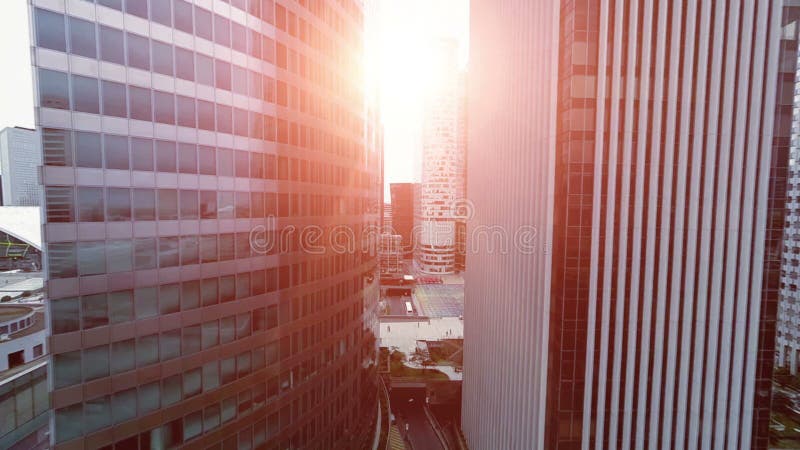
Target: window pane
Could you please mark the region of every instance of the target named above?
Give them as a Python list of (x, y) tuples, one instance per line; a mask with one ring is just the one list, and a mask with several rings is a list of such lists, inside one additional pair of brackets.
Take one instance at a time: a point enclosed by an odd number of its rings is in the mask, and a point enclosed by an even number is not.
[(179, 47), (175, 47), (175, 58), (176, 76), (185, 80), (194, 81), (194, 54), (190, 51), (183, 49)]
[(147, 288), (139, 288), (134, 291), (135, 310), (137, 319), (139, 319), (156, 316), (158, 313), (156, 287), (149, 287)]
[(49, 270), (51, 278), (68, 278), (77, 276), (77, 256), (75, 243), (70, 242), (68, 243), (49, 243), (47, 255), (49, 263)]
[(156, 141), (156, 163), (157, 171), (162, 172), (168, 172), (172, 173), (176, 172), (177, 167), (176, 164), (176, 152), (175, 143), (170, 141)]
[(71, 53), (91, 58), (97, 58), (95, 34), (95, 24), (90, 22), (72, 17), (69, 17), (69, 24), (70, 48)]
[(183, 220), (187, 220), (198, 219), (199, 217), (198, 195), (197, 191), (189, 190), (180, 190), (180, 218)]
[[(156, 242), (154, 238), (143, 238), (134, 240), (134, 265), (136, 270), (152, 269), (156, 267)], [(139, 313), (138, 306), (137, 307), (137, 318)]]
[(218, 332), (219, 334), (218, 324), (219, 323), (215, 320), (202, 324), (201, 336), (202, 342), (202, 348), (205, 349), (209, 348), (213, 346), (218, 345), (219, 341)]
[(161, 360), (163, 361), (175, 358), (180, 356), (180, 329), (163, 332), (160, 337), (160, 352)]
[[(198, 308), (200, 305), (200, 282), (196, 280), (197, 281), (191, 281), (183, 282), (181, 286), (181, 310), (188, 310)], [(196, 240), (195, 245), (196, 247)]]
[(237, 150), (235, 153), (235, 176), (240, 177), (250, 177), (249, 171), (250, 165), (249, 156), (249, 152)]
[(64, 16), (48, 11), (36, 8), (35, 14), (36, 16), (36, 34), (37, 46), (64, 52), (66, 48)]
[(109, 303), (110, 319), (111, 323), (119, 323), (133, 320), (134, 316), (133, 311), (133, 298), (132, 291), (128, 290), (109, 293)]
[(104, 135), (105, 168), (112, 169), (129, 170), (128, 140), (127, 137), (123, 136), (108, 135)]
[(217, 212), (218, 218), (223, 219), (231, 219), (235, 217), (234, 210), (234, 192), (218, 192), (218, 208)]
[(106, 294), (102, 293), (103, 294), (87, 295), (81, 297), (81, 308), (83, 329), (88, 329), (109, 324), (108, 323), (108, 310)]
[(129, 66), (149, 71), (150, 69), (150, 62), (149, 39), (135, 34), (127, 33), (127, 52), (128, 64)]
[(124, 240), (109, 241), (106, 245), (107, 267), (108, 273), (114, 273), (131, 271), (133, 268), (133, 251), (132, 240)]
[(211, 131), (215, 130), (215, 111), (214, 104), (206, 101), (201, 100), (197, 100), (198, 116), (198, 128)]
[(102, 167), (102, 156), (100, 135), (95, 133), (83, 132), (75, 132), (75, 142), (76, 166), (83, 167), (99, 168)]
[(51, 310), (52, 330), (54, 334), (70, 332), (79, 330), (80, 326), (79, 307), (79, 300), (76, 298), (64, 298), (60, 299), (53, 299), (49, 300)]
[(247, 30), (244, 26), (237, 24), (239, 23), (232, 22), (232, 48), (240, 52), (245, 53), (247, 52)]
[(108, 345), (102, 345), (83, 350), (83, 371), (84, 381), (87, 381), (108, 376), (109, 374), (109, 362)]
[(120, 373), (131, 370), (135, 367), (135, 341), (131, 339), (112, 343), (112, 353), (111, 364), (113, 373)]
[(202, 305), (205, 306), (216, 304), (218, 300), (218, 280), (214, 278), (202, 280), (201, 291), (201, 297)]
[(49, 128), (42, 128), (42, 144), (44, 164), (56, 166), (73, 166), (72, 149), (72, 135), (69, 131), (65, 130)]
[(169, 189), (160, 189), (158, 192), (158, 220), (177, 220), (178, 216), (177, 191)]
[(195, 27), (197, 36), (208, 40), (212, 40), (212, 15), (209, 11), (199, 7), (195, 7)]
[(160, 123), (173, 124), (175, 123), (175, 116), (174, 95), (158, 91), (154, 91), (154, 99), (155, 121)]
[(196, 82), (210, 86), (214, 86), (214, 65), (212, 59), (204, 55), (198, 53), (195, 55), (196, 67)]
[(230, 47), (230, 21), (223, 17), (218, 15), (214, 15), (214, 36), (215, 42), (226, 47)]
[(125, 65), (123, 35), (121, 31), (100, 25), (100, 55), (103, 60), (114, 63)]
[(179, 143), (179, 149), (178, 160), (179, 170), (182, 173), (197, 173), (197, 147), (193, 144)]
[(167, 0), (163, 0), (159, 1), (150, 1), (151, 11), (151, 19), (156, 22), (164, 25), (170, 27), (172, 26), (172, 20), (171, 3)]
[(151, 100), (151, 95), (149, 89), (140, 88), (132, 86), (128, 86), (130, 105), (129, 118), (134, 119), (148, 121), (148, 122), (152, 121)]
[(53, 355), (54, 367), (54, 379), (55, 387), (58, 388), (74, 385), (81, 382), (81, 351), (72, 351)]
[(125, 85), (118, 83), (104, 80), (101, 84), (103, 101), (103, 114), (106, 115), (121, 117), (127, 117), (127, 101), (125, 89)]
[(39, 93), (41, 106), (46, 108), (69, 109), (69, 95), (67, 75), (65, 73), (41, 69), (38, 71)]
[(136, 343), (136, 354), (137, 366), (141, 367), (142, 366), (152, 364), (158, 362), (158, 335), (151, 335), (138, 337)]
[(109, 396), (104, 396), (85, 402), (84, 411), (84, 425), (86, 432), (89, 432), (101, 429), (109, 426), (111, 418), (110, 404), (110, 400)]
[(147, 5), (148, 1), (138, 0), (125, 0), (125, 8), (126, 12), (140, 17), (146, 19), (148, 19)]
[(173, 0), (174, 8), (174, 20), (175, 28), (190, 34), (193, 34), (193, 28), (192, 7), (190, 3), (182, 0)]
[(78, 268), (80, 276), (102, 274), (106, 272), (105, 263), (105, 241), (93, 241), (91, 242), (78, 242)]
[(216, 175), (216, 152), (213, 147), (203, 146), (202, 145), (198, 147), (199, 163), (199, 173), (203, 174), (212, 175)]
[[(179, 242), (177, 237), (163, 237), (159, 239), (159, 267), (163, 268), (166, 267), (173, 267), (179, 265)], [(164, 311), (162, 302), (162, 313), (174, 312), (176, 311)], [(177, 287), (176, 292), (175, 305), (177, 305)]]
[(180, 238), (181, 244), (181, 265), (199, 264), (199, 240), (198, 236), (184, 236)]
[(116, 424), (129, 420), (136, 417), (137, 405), (137, 390), (132, 388), (114, 394), (112, 400), (112, 406), (113, 422)]
[(178, 95), (177, 98), (177, 124), (180, 126), (184, 126), (194, 128), (196, 127), (195, 106), (195, 99)]
[(97, 0), (97, 4), (105, 6), (115, 9), (119, 11), (122, 11), (122, 0)]
[(200, 191), (200, 210), (201, 218), (206, 219), (213, 219), (217, 217), (216, 213), (217, 211), (217, 193), (214, 191)]
[(225, 133), (233, 133), (232, 124), (232, 108), (228, 106), (217, 104), (217, 131)]
[(173, 76), (173, 64), (172, 47), (173, 46), (156, 41), (152, 41), (153, 71), (159, 73), (170, 76)]
[(55, 223), (60, 222), (62, 223), (73, 222), (75, 217), (74, 212), (74, 192), (72, 187), (45, 187), (46, 199), (46, 213), (47, 221)]
[(119, 188), (109, 188), (107, 191), (107, 199), (108, 203), (107, 210), (107, 221), (130, 221), (131, 217), (131, 206), (130, 193), (129, 189)]
[(214, 60), (214, 72), (216, 81), (215, 86), (218, 88), (231, 91), (231, 67), (229, 63), (219, 60)]
[(80, 76), (76, 75), (72, 75), (72, 92), (73, 110), (83, 112), (97, 114), (99, 113), (99, 103), (98, 84), (97, 79)]
[(132, 163), (134, 170), (152, 171), (154, 170), (153, 147), (152, 141), (148, 139), (135, 138), (131, 138)]
[(135, 189), (133, 192), (133, 206), (134, 216), (136, 220), (155, 220), (155, 194), (154, 190), (148, 189)]
[(104, 212), (102, 188), (80, 187), (78, 189), (78, 217), (80, 222), (100, 222), (104, 221)]
[[(200, 250), (201, 262), (212, 262), (217, 261), (217, 235), (202, 235), (200, 241)], [(216, 304), (216, 298), (215, 301)]]
[(158, 409), (160, 404), (160, 383), (156, 381), (140, 387), (138, 393), (138, 400), (139, 414), (144, 414)]

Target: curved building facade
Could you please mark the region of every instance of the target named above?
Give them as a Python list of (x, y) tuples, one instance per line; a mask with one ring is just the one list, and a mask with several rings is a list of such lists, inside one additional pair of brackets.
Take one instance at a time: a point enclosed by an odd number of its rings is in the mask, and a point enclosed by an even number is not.
[(380, 223), (380, 153), (368, 139), (361, 71), (363, 14), (360, 1), (191, 0), (30, 0), (37, 125), (42, 135), (44, 202), (43, 220), (51, 337), (52, 443), (55, 448), (355, 448), (370, 440), (377, 416), (373, 311), (378, 291), (377, 260), (369, 250), (343, 251), (329, 238), (344, 226), (355, 235)]

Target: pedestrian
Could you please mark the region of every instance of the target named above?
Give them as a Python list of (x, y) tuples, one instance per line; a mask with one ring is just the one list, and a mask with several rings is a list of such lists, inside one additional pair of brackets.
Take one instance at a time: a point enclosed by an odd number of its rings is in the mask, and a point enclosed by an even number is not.
[(409, 425), (407, 422), (405, 425), (405, 432), (408, 433), (409, 429)]

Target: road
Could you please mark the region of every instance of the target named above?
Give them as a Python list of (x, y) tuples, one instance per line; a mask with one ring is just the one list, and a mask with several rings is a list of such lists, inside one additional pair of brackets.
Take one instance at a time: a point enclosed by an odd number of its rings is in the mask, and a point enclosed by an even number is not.
[(405, 425), (408, 424), (408, 437), (414, 450), (444, 450), (435, 431), (427, 418), (423, 408), (425, 403), (425, 388), (393, 388), (390, 394), (390, 402), (392, 410), (396, 418), (398, 427), (401, 431), (401, 435), (406, 436)]

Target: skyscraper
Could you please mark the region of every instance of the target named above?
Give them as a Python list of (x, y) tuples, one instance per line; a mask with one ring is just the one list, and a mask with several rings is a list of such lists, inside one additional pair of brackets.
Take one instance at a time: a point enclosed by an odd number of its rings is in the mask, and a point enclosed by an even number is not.
[(392, 210), (392, 225), (394, 232), (402, 237), (402, 247), (404, 253), (409, 253), (414, 249), (413, 236), (415, 209), (414, 183), (392, 183), (390, 186), (390, 191)]
[[(380, 153), (366, 134), (365, 101), (360, 82), (363, 16), (360, 1), (194, 0), (109, 0), (60, 2), (32, 0), (34, 83), (36, 87), (36, 126), (41, 129), (45, 194), (44, 228), (52, 358), (53, 445), (59, 448), (167, 448), (184, 445), (193, 448), (357, 448), (371, 441), (377, 414), (374, 323), (378, 274), (376, 252), (334, 250), (330, 234), (345, 227), (355, 235), (380, 223)], [(299, 233), (308, 225), (314, 225), (313, 243)]]
[(507, 240), (509, 252), (469, 248), (466, 280), (463, 429), (471, 448), (761, 448), (767, 448), (776, 305), (778, 299), (791, 115), (797, 47), (797, 8), (790, 2), (693, 1), (573, 1), (479, 0), (471, 3), (469, 190), (475, 213), (468, 233)]
[(41, 189), (38, 178), (37, 167), (41, 165), (41, 154), (37, 131), (19, 127), (10, 127), (0, 130), (0, 176), (2, 176), (2, 204), (6, 206), (39, 206), (41, 198)]
[(456, 206), (464, 199), (465, 187), (464, 182), (465, 154), (463, 129), (465, 116), (462, 111), (464, 104), (465, 87), (463, 73), (458, 70), (457, 61), (458, 42), (454, 40), (446, 39), (436, 43), (435, 59), (436, 63), (431, 69), (432, 82), (426, 99), (423, 122), (422, 151), (423, 166), (418, 209), (419, 213), (415, 219), (416, 236), (415, 259), (421, 271), (429, 273), (452, 273), (455, 268), (456, 246)]

